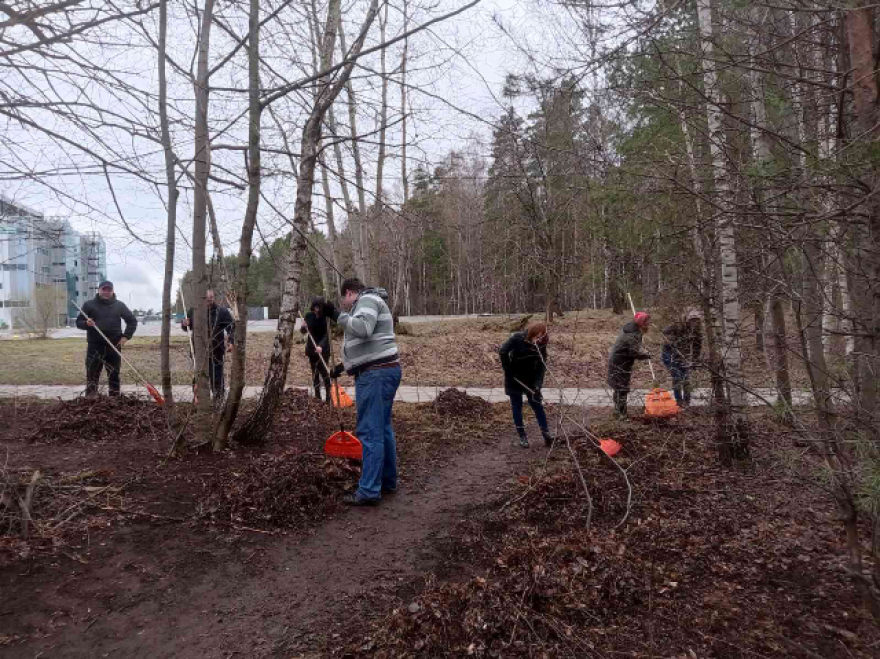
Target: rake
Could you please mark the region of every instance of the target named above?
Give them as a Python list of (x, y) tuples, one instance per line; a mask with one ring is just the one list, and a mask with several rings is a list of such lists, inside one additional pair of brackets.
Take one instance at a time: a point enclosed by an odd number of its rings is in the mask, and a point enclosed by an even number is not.
[[(161, 406), (165, 404), (165, 400), (158, 391), (129, 361), (122, 353), (107, 337), (96, 324), (93, 327), (105, 341), (120, 357), (138, 377), (142, 382), (156, 403)], [(74, 305), (87, 320), (92, 320), (75, 301), (72, 301)]]
[[(352, 434), (345, 430), (340, 409), (340, 392), (345, 395), (334, 381), (336, 400), (333, 406), (336, 410), (340, 430), (332, 434), (325, 442), (324, 453), (330, 456), (363, 460), (363, 447), (360, 441)], [(300, 316), (309, 338), (317, 350), (318, 345), (311, 333), (300, 310)], [(317, 353), (327, 373), (331, 373), (327, 363), (321, 353)], [(329, 325), (329, 319), (327, 328), (328, 340), (331, 345), (331, 361), (333, 356), (331, 332)]]
[[(196, 372), (196, 363), (193, 338), (193, 329), (190, 325), (187, 332), (193, 370), (192, 386), (193, 392), (193, 404), (198, 405), (198, 384)], [(183, 289), (184, 289), (184, 284), (182, 279), (181, 281), (179, 289), (181, 297), (181, 301), (183, 308), (184, 319), (187, 319), (187, 315), (188, 309), (185, 301)]]

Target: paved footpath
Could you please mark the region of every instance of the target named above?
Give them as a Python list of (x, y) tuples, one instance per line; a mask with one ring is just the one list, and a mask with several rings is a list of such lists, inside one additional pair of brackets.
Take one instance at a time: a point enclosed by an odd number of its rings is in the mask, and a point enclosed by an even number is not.
[[(611, 391), (603, 388), (546, 388), (542, 390), (545, 401), (555, 403), (563, 402), (586, 407), (611, 407)], [(28, 385), (0, 385), (0, 398), (29, 397), (48, 399), (72, 400), (83, 394), (85, 386)], [(434, 400), (440, 392), (449, 387), (443, 386), (400, 386), (395, 400), (403, 402), (429, 402)], [(508, 398), (501, 387), (495, 388), (460, 388), (468, 394), (493, 402), (506, 402)], [(761, 388), (747, 396), (749, 405), (756, 406), (775, 402), (777, 398), (775, 389)], [(694, 390), (692, 402), (696, 405), (706, 405), (712, 392), (707, 387)], [(192, 389), (186, 385), (173, 386), (174, 400), (192, 400)], [(806, 390), (793, 391), (794, 405), (808, 405), (813, 398)], [(149, 396), (144, 387), (139, 385), (127, 384), (122, 386), (123, 393), (145, 397)], [(244, 389), (244, 398), (257, 398), (263, 387), (249, 386)], [(648, 390), (635, 388), (630, 395), (630, 402), (642, 401)], [(347, 393), (355, 399), (355, 388), (352, 383), (342, 383)], [(306, 389), (306, 387), (287, 387), (298, 389)]]

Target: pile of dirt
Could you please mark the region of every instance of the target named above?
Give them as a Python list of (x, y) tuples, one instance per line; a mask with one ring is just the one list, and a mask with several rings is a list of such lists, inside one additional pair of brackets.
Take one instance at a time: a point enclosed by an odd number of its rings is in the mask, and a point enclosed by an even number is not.
[(469, 395), (455, 387), (443, 390), (437, 397), (435, 401), (435, 407), (439, 414), (446, 416), (454, 416), (458, 417), (467, 416), (474, 416), (488, 413), (491, 409), (491, 404), (487, 401), (479, 397)]
[(253, 459), (241, 467), (222, 474), (212, 483), (206, 507), (209, 517), (219, 522), (266, 529), (294, 529), (312, 525), (327, 517), (340, 507), (343, 492), (354, 488), (359, 474), (358, 465), (345, 460), (328, 458), (318, 454), (287, 452), (279, 455), (264, 455)]
[[(446, 583), (430, 582), (421, 594), (396, 609), (366, 635), (336, 650), (336, 656), (372, 658), (410, 657), (663, 656), (673, 657), (834, 656), (869, 657), (880, 634), (863, 613), (846, 572), (830, 505), (795, 482), (783, 488), (770, 463), (757, 464), (755, 473), (715, 471), (710, 432), (691, 428), (652, 430), (641, 428), (616, 435), (633, 460), (628, 475), (637, 505), (628, 512), (626, 482), (619, 471), (583, 440), (575, 443), (592, 496), (592, 532), (584, 528), (589, 505), (569, 460), (560, 460), (550, 472), (535, 480), (521, 479), (491, 512), (477, 511), (450, 536), (445, 572), (479, 575)], [(680, 449), (686, 431), (689, 450)], [(629, 513), (624, 527), (617, 525)]]
[(61, 401), (41, 411), (41, 419), (37, 427), (28, 438), (30, 441), (63, 442), (82, 440), (97, 442), (116, 442), (134, 439), (151, 440), (166, 438), (168, 434), (167, 418), (162, 408), (157, 406), (155, 402), (127, 395), (111, 397), (79, 398), (72, 401)]
[(338, 411), (324, 400), (318, 400), (305, 389), (288, 389), (283, 394), (280, 408), (268, 439), (281, 442), (290, 442), (312, 450), (319, 450), (328, 436), (339, 429), (339, 416), (348, 427), (354, 427), (354, 407), (344, 408)]

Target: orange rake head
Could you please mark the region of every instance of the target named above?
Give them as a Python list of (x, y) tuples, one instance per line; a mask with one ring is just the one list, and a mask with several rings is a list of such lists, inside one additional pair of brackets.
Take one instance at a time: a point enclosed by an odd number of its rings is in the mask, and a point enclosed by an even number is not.
[(338, 431), (329, 437), (325, 444), (324, 451), (327, 456), (349, 458), (362, 460), (363, 454), (362, 444), (355, 436), (348, 432), (344, 431)]
[(147, 383), (146, 386), (150, 394), (156, 403), (161, 406), (164, 405), (165, 401), (156, 388), (152, 385)]
[(347, 394), (342, 387), (339, 386), (338, 382), (333, 382), (331, 393), (331, 399), (335, 407), (349, 407), (354, 404), (352, 399)]
[(610, 439), (600, 439), (599, 442), (601, 450), (609, 456), (613, 456), (619, 452), (622, 448), (620, 444), (614, 440)]

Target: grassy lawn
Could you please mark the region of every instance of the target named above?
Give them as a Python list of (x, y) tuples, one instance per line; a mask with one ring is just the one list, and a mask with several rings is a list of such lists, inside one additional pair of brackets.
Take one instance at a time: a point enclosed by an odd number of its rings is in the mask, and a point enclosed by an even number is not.
[[(502, 317), (417, 323), (408, 326), (409, 333), (398, 337), (404, 371), (403, 383), (407, 385), (472, 386), (502, 386), (502, 377), (497, 356), (498, 347), (509, 336), (511, 324), (520, 316), (510, 319)], [(587, 387), (604, 387), (608, 353), (619, 329), (629, 317), (615, 316), (608, 311), (570, 312), (551, 327), (550, 370), (544, 386)], [(80, 339), (0, 341), (0, 384), (84, 385), (85, 341)], [(152, 382), (159, 383), (159, 337), (135, 337), (125, 348), (125, 356)], [(248, 335), (247, 384), (261, 385), (272, 350), (274, 332)], [(772, 386), (773, 382), (763, 357), (753, 353), (751, 337), (744, 331), (744, 372), (754, 386)], [(172, 337), (172, 371), (174, 384), (187, 384), (192, 380), (188, 341), (182, 337)], [(300, 385), (309, 384), (308, 362), (303, 353), (302, 335), (296, 334), (287, 382)], [(669, 378), (659, 359), (662, 337), (659, 330), (664, 324), (659, 319), (646, 339), (646, 347), (655, 354), (654, 367), (660, 381), (669, 387)], [(652, 383), (647, 365), (636, 366), (633, 387), (647, 387)], [(807, 385), (800, 368), (793, 368), (793, 381), (798, 387)], [(708, 378), (703, 370), (695, 375), (695, 386), (705, 386)], [(123, 382), (133, 383), (134, 377), (123, 364)]]

